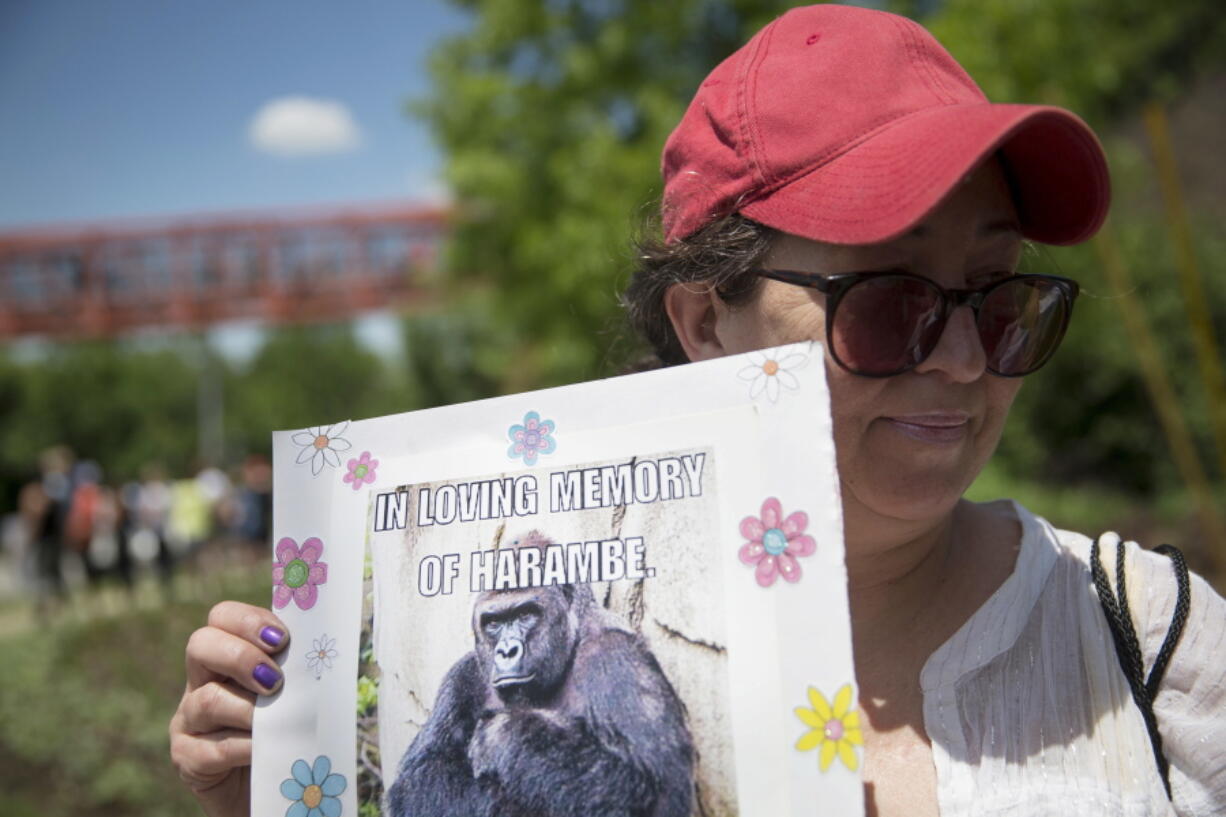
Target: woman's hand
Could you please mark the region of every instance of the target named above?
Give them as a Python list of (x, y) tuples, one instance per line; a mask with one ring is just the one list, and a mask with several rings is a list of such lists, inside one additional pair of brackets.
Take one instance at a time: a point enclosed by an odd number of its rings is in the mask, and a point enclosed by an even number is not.
[(257, 693), (268, 694), (279, 687), (283, 677), (270, 655), (279, 652), (290, 642), (287, 628), (270, 610), (226, 600), (211, 608), (207, 626), (193, 632), (186, 647), (186, 689), (169, 727), (171, 758), (181, 777), (196, 796), (208, 817), (245, 817), (249, 811), (252, 720)]

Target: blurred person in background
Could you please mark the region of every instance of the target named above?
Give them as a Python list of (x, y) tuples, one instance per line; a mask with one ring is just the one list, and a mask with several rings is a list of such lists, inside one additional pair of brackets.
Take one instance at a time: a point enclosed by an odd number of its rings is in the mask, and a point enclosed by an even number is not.
[(177, 479), (171, 483), (169, 509), (165, 529), (165, 537), (173, 560), (178, 561), (197, 550), (213, 531), (213, 516), (215, 497), (215, 483), (194, 476)]
[(235, 472), (228, 491), (219, 505), (217, 517), (223, 529), (235, 540), (243, 545), (251, 546), (262, 554), (262, 548), (268, 544), (271, 509), (271, 466), (266, 457), (256, 454), (247, 457)]
[(239, 533), (247, 541), (258, 546), (267, 546), (271, 535), (272, 491), (272, 466), (266, 457), (257, 454), (247, 457), (243, 464), (241, 472), (241, 487), (239, 493), (239, 501), (241, 512), (239, 519)]
[[(73, 451), (65, 446), (57, 446), (43, 452), (40, 456), (41, 477), (37, 487), (27, 486), (29, 492), (25, 501), (33, 503), (28, 520), (31, 539), (36, 555), (36, 573), (38, 578), (37, 600), (41, 612), (50, 601), (62, 599), (66, 590), (61, 562), (67, 520), (72, 492), (71, 474), (74, 461)], [(45, 498), (46, 506), (35, 510)]]
[(100, 502), (101, 488), (99, 484), (102, 474), (100, 465), (87, 459), (74, 463), (69, 475), (69, 497), (63, 532), (65, 548), (80, 559), (91, 582), (95, 579), (93, 567), (88, 557), (88, 550), (92, 539), (95, 516)]
[(81, 460), (73, 466), (71, 496), (64, 526), (64, 537), (69, 551), (78, 555), (89, 585), (95, 587), (108, 577), (116, 577), (130, 589), (133, 583), (133, 567), (128, 545), (128, 515), (121, 492), (105, 482), (102, 467), (92, 460)]
[[(32, 578), (37, 607), (41, 613), (55, 599), (63, 595), (63, 581), (59, 564), (59, 543), (56, 528), (56, 517), (54, 504), (48, 495), (41, 478), (34, 478), (24, 484), (18, 492), (17, 503), (16, 526), (6, 531), (6, 545), (15, 555), (19, 576), (28, 572)], [(54, 567), (48, 564), (54, 556)]]
[(166, 529), (171, 502), (171, 491), (165, 479), (162, 467), (154, 462), (143, 466), (141, 470), (142, 480), (128, 482), (122, 490), (126, 521), (126, 534), (131, 561), (135, 567), (153, 564), (164, 587), (169, 583), (173, 575), (174, 564), (166, 539)]
[[(990, 104), (953, 58), (922, 27), (902, 17), (847, 5), (794, 8), (713, 70), (664, 148), (663, 238), (644, 242), (638, 269), (623, 302), (665, 366), (808, 340), (823, 341), (843, 507), (849, 597), (859, 705), (854, 735), (864, 748), (863, 778), (869, 815), (1218, 815), (1226, 806), (1226, 603), (1198, 576), (1178, 581), (1169, 560), (1108, 534), (1097, 540), (1054, 528), (1013, 501), (974, 504), (961, 497), (994, 451), (1022, 377), (1039, 370), (1059, 345), (1079, 287), (1047, 270), (1019, 273), (1026, 240), (1069, 245), (1089, 239), (1104, 221), (1110, 195), (1105, 159), (1096, 138), (1079, 118), (1061, 108)], [(272, 611), (223, 601), (187, 645), (188, 686), (170, 725), (172, 759), (211, 817), (248, 813), (250, 730), (255, 697), (281, 686), (272, 657), (290, 637)], [(1095, 589), (1101, 565), (1116, 562), (1135, 606), (1108, 619)], [(1136, 619), (1135, 654), (1117, 643), (1110, 619)], [(749, 553), (772, 580), (789, 562)], [(1162, 644), (1173, 621), (1187, 622), (1173, 653)], [(1136, 674), (1161, 663), (1152, 687)]]
[(98, 492), (94, 509), (89, 543), (85, 552), (88, 576), (95, 582), (105, 577), (116, 576), (130, 589), (133, 581), (131, 560), (127, 545), (127, 527), (126, 516), (119, 492), (109, 484), (101, 483), (98, 487)]

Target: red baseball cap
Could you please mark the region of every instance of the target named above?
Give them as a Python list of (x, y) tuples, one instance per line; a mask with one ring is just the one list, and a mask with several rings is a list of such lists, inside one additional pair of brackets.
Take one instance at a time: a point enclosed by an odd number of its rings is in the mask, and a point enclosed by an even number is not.
[(946, 50), (921, 25), (898, 15), (851, 6), (817, 5), (791, 10), (771, 23), (711, 72), (666, 143), (662, 159), (665, 238), (671, 242), (687, 236), (714, 219), (735, 211), (778, 230), (829, 243), (871, 244), (897, 237), (925, 218), (982, 160), (998, 151), (1004, 160), (1025, 237), (1048, 244), (1074, 244), (1092, 236), (1105, 220), (1111, 194), (1107, 166), (1099, 140), (1079, 117), (1059, 107), (992, 103)]

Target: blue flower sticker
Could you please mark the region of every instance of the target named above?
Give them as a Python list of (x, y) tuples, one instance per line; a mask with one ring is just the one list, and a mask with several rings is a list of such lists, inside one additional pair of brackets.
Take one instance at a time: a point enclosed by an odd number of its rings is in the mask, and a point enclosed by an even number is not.
[(512, 443), (508, 450), (508, 458), (522, 458), (527, 466), (535, 465), (538, 455), (554, 453), (557, 441), (551, 436), (556, 424), (551, 420), (542, 420), (537, 412), (531, 411), (525, 415), (523, 424), (513, 424), (508, 430), (508, 436)]
[(347, 781), (343, 775), (331, 773), (331, 762), (327, 756), (319, 755), (311, 767), (302, 759), (296, 760), (291, 768), (292, 777), (282, 782), (280, 789), (283, 796), (294, 801), (286, 811), (285, 817), (341, 817), (342, 805), (338, 797), (347, 788)]

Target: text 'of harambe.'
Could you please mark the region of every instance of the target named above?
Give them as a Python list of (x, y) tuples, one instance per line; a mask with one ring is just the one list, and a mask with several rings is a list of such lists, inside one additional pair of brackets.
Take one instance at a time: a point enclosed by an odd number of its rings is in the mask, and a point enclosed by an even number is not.
[[(701, 496), (705, 452), (692, 455), (636, 460), (619, 464), (554, 472), (549, 475), (549, 510), (554, 513), (629, 505)], [(537, 477), (530, 475), (423, 487), (417, 490), (416, 525), (420, 527), (536, 515), (539, 510)], [(407, 490), (377, 494), (373, 525), (374, 532), (406, 528), (410, 518), (410, 500)]]
[[(645, 546), (641, 536), (535, 547), (505, 548), (472, 552), (470, 560), (469, 589), (473, 593), (519, 589), (531, 587), (650, 578), (655, 575), (655, 569), (645, 565)], [(447, 595), (453, 592), (456, 580), (460, 574), (461, 554), (452, 553), (421, 558), (418, 568), (419, 592), (424, 596)]]

